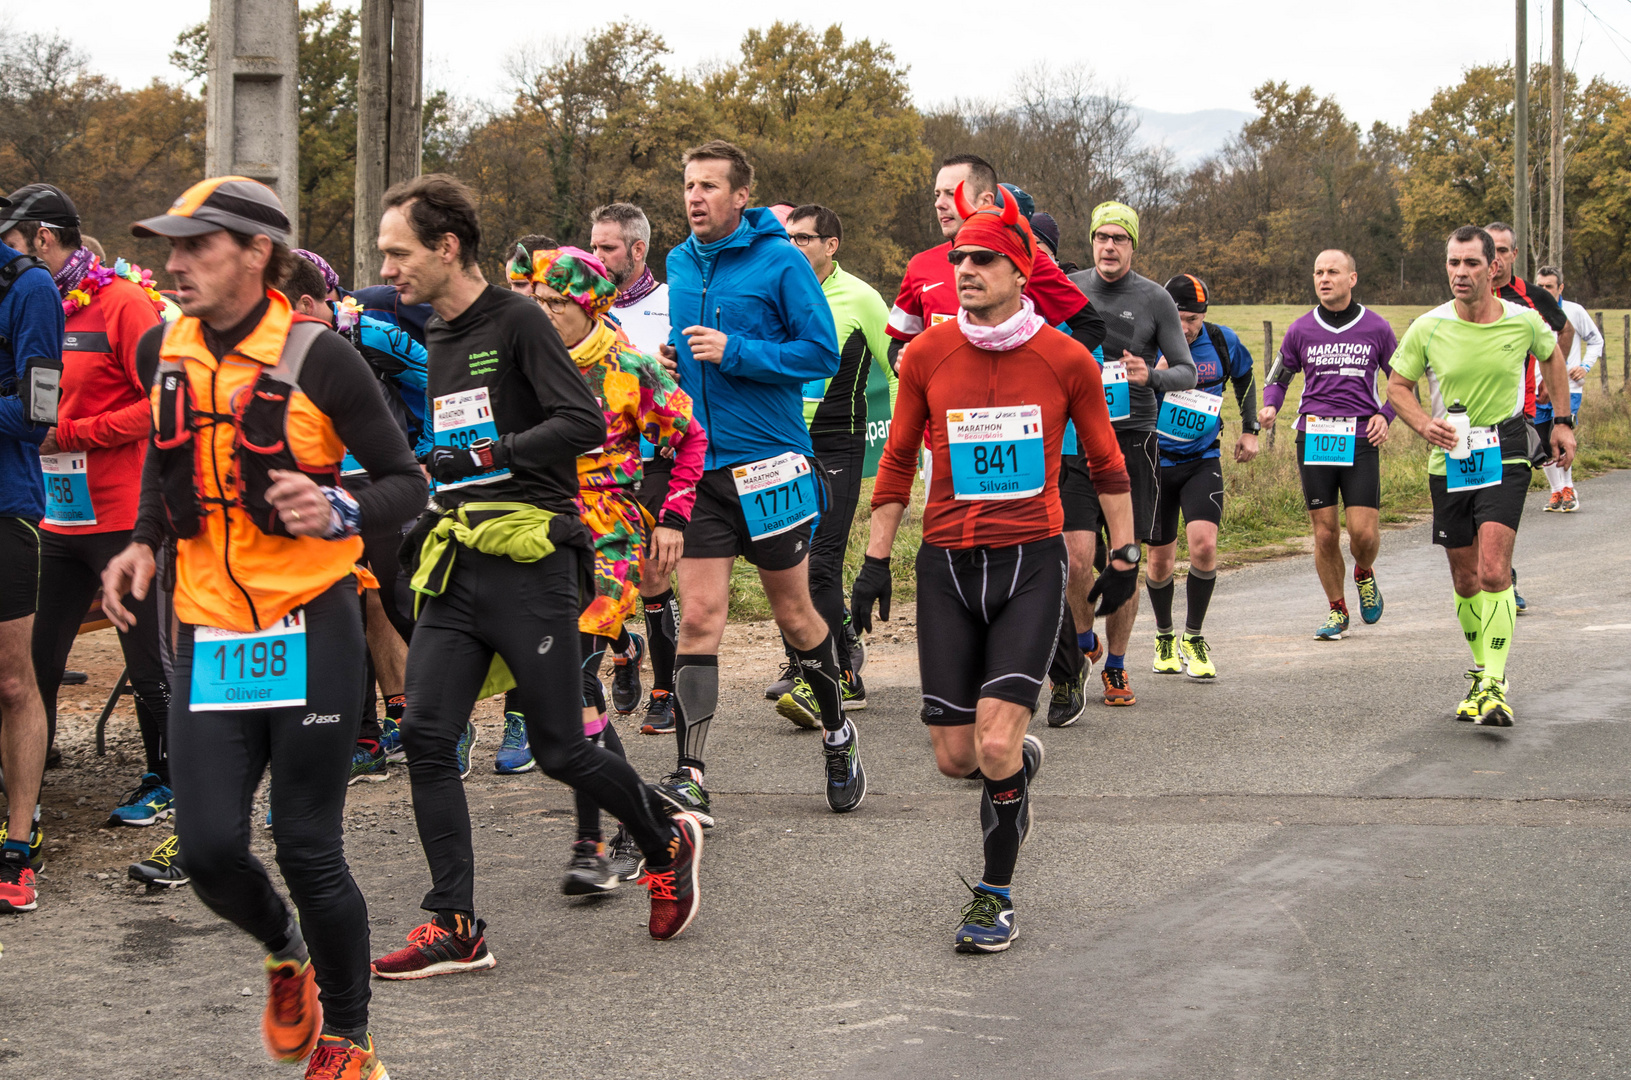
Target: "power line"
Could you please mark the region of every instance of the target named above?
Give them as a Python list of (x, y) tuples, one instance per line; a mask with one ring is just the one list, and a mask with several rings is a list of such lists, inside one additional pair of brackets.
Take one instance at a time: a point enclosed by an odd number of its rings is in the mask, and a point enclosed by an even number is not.
[[(1600, 27), (1629, 44), (1631, 44), (1631, 39), (1597, 15), (1583, 0), (1578, 0), (1581, 7)], [(1610, 43), (1630, 65), (1631, 57), (1616, 41), (1609, 39)], [(1631, 0), (1626, 0), (1627, 4), (1631, 4)]]

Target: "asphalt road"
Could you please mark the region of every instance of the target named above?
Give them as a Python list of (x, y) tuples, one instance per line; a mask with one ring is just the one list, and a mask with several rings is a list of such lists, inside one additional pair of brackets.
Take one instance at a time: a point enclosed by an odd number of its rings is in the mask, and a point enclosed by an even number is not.
[[(1452, 721), (1466, 665), (1443, 558), (1421, 526), (1386, 534), (1378, 569), (1387, 615), (1338, 644), (1312, 641), (1324, 604), (1307, 558), (1266, 563), (1222, 575), (1207, 628), (1222, 675), (1214, 686), (1148, 675), (1150, 616), (1144, 609), (1132, 656), (1136, 709), (1091, 708), (1077, 728), (1042, 733), (1049, 755), (1034, 794), (1038, 821), (1015, 878), (1021, 937), (1003, 956), (959, 957), (950, 948), (965, 876), (979, 874), (976, 788), (937, 776), (916, 713), (914, 650), (905, 634), (875, 646), (861, 735), (873, 791), (857, 814), (837, 818), (824, 809), (817, 737), (792, 729), (751, 693), (772, 652), (760, 642), (747, 661), (730, 656), (708, 773), (721, 825), (707, 835), (701, 917), (681, 940), (657, 944), (643, 933), (644, 901), (632, 889), (598, 902), (568, 901), (556, 888), (571, 833), (570, 797), (546, 779), (493, 777), (489, 739), (468, 788), (477, 823), (478, 901), (500, 966), (490, 972), (374, 987), (374, 1033), (393, 1077), (987, 1077), (1501, 1077), (1619, 1077), (1631, 1073), (1631, 1006), (1627, 994), (1631, 800), (1626, 598), (1631, 472), (1586, 482), (1579, 515), (1548, 515), (1532, 496), (1516, 556), (1531, 613), (1519, 621), (1510, 674), (1518, 726), (1499, 732)], [(107, 879), (46, 871), (40, 913), (0, 923), (0, 1068), (17, 1078), (291, 1076), (262, 1057), (255, 1028), (262, 999), (257, 945), (210, 914), (186, 891), (150, 898), (123, 886), (110, 854)], [(416, 926), (426, 878), (400, 773), (387, 783), (352, 788), (347, 846), (372, 914), (376, 955)], [(654, 776), (671, 762), (667, 740), (629, 738), (637, 764)]]

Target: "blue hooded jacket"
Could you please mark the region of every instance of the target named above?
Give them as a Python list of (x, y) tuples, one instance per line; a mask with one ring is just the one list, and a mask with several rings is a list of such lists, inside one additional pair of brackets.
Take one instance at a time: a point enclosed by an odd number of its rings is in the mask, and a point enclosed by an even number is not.
[[(761, 460), (792, 451), (807, 455), (813, 451), (803, 415), (803, 383), (835, 376), (840, 362), (834, 320), (821, 286), (809, 264), (768, 208), (744, 210), (742, 226), (725, 241), (708, 271), (693, 235), (667, 255), (671, 343), (676, 350), (678, 383), (693, 400), (694, 412), (708, 433), (706, 470)], [(683, 329), (696, 325), (719, 329), (729, 337), (723, 359), (719, 364), (699, 362), (692, 356)]]

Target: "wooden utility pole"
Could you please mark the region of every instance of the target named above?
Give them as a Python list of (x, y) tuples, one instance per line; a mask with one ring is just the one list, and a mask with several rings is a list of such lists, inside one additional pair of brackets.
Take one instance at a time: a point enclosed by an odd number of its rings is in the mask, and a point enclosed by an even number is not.
[(1565, 119), (1564, 20), (1564, 0), (1552, 0), (1553, 11), (1551, 76), (1551, 170), (1549, 263), (1562, 270), (1564, 247), (1564, 161), (1563, 154)]
[(1513, 215), (1515, 250), (1514, 276), (1526, 279), (1531, 277), (1529, 266), (1529, 218), (1530, 210), (1528, 164), (1528, 107), (1527, 0), (1517, 0), (1516, 7), (1514, 192)]
[(358, 130), (354, 196), (353, 288), (377, 284), (379, 260), (376, 243), (381, 197), (389, 187), (421, 172), (423, 95), (422, 90), (423, 21), (422, 0), (362, 0), (359, 15), (360, 50), (358, 88)]
[(1596, 313), (1595, 321), (1600, 335), (1604, 337), (1605, 351), (1605, 356), (1599, 360), (1600, 370), (1601, 386), (1606, 393), (1609, 389), (1609, 377), (1608, 370), (1609, 366), (1606, 360), (1606, 335), (1604, 313), (1600, 311)]
[(208, 35), (205, 170), (208, 176), (240, 175), (263, 182), (277, 193), (293, 227), (291, 241), (297, 237), (299, 223), (298, 0), (211, 0)]

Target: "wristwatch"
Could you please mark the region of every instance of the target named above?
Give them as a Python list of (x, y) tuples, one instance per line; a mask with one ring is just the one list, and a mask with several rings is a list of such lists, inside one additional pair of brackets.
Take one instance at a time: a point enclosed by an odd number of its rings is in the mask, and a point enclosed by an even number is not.
[(1570, 415), (1554, 414), (1553, 421), (1556, 424), (1561, 424), (1572, 429), (1576, 428), (1574, 418)]
[(1243, 433), (1252, 434), (1256, 435), (1260, 433), (1263, 426), (1254, 419), (1243, 424)]
[(1107, 554), (1108, 559), (1112, 561), (1119, 560), (1136, 567), (1141, 561), (1141, 548), (1136, 542), (1121, 548), (1111, 549)]

